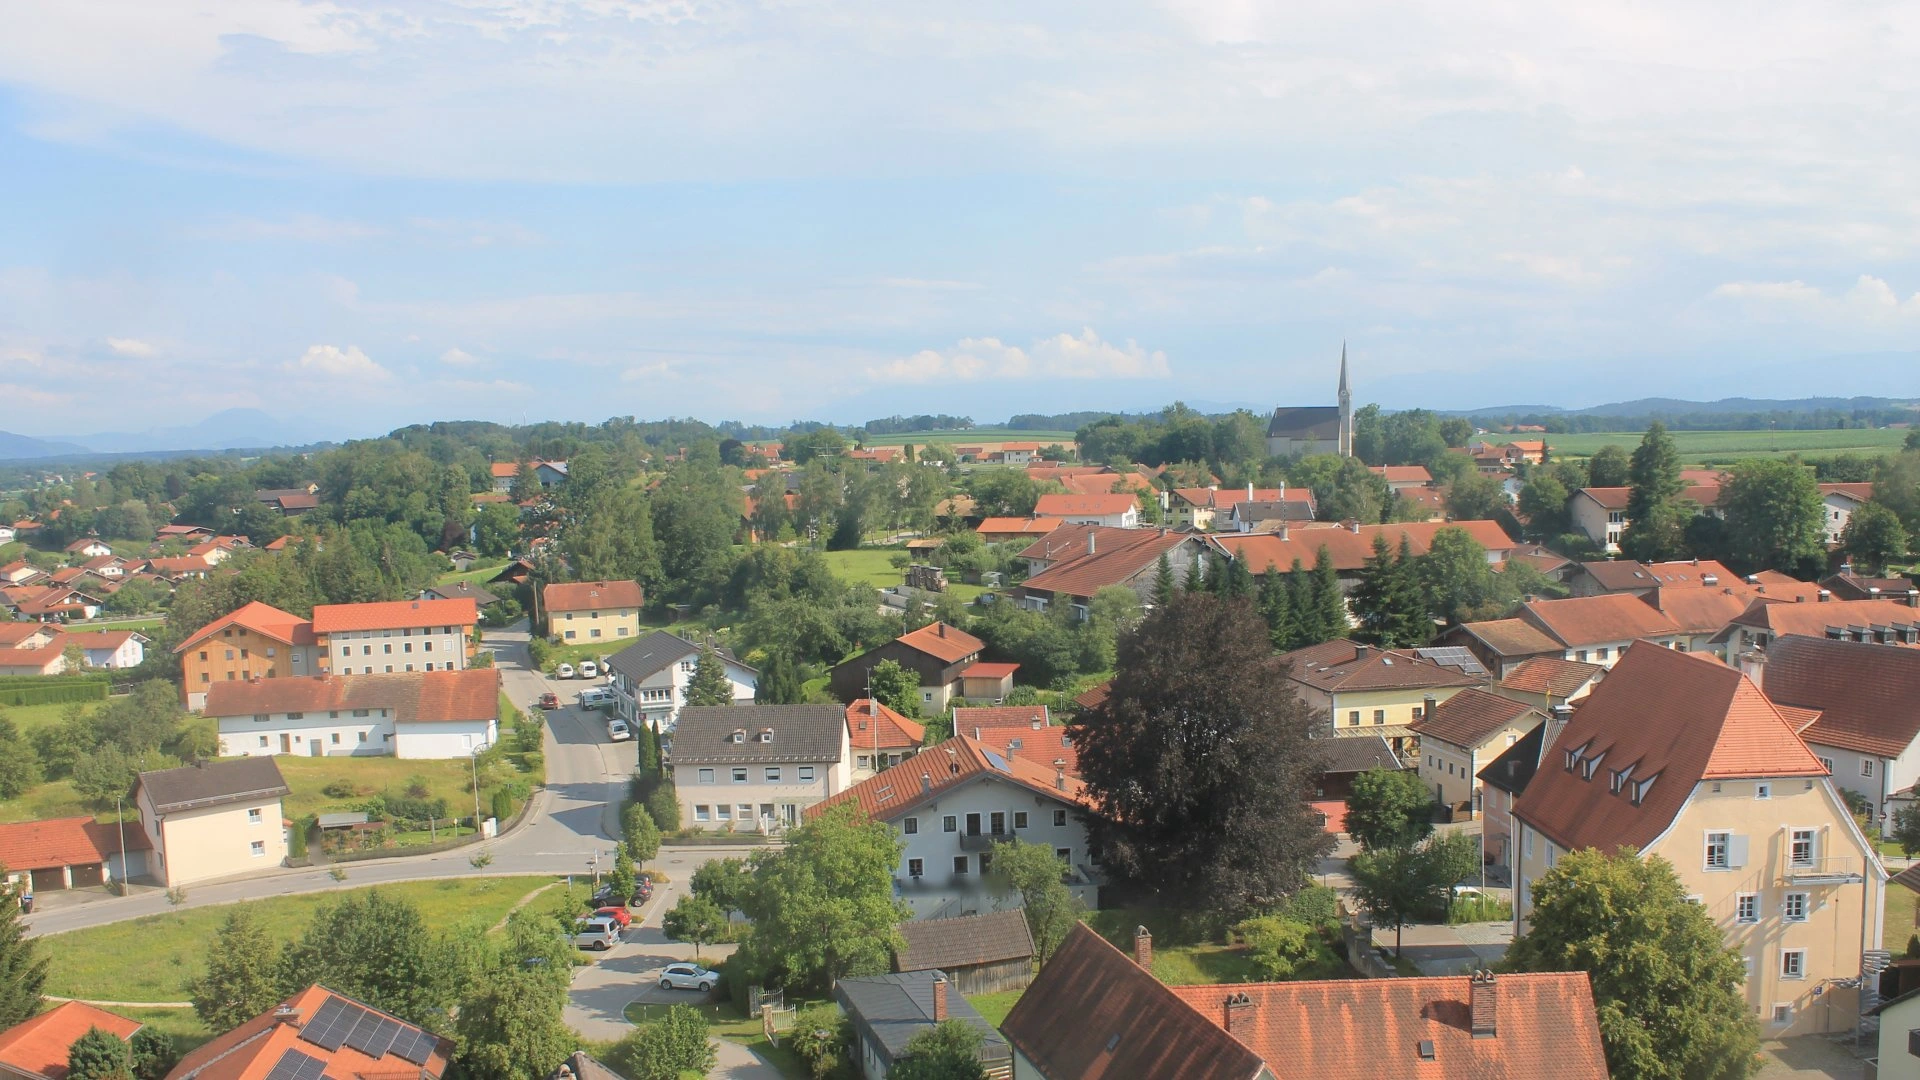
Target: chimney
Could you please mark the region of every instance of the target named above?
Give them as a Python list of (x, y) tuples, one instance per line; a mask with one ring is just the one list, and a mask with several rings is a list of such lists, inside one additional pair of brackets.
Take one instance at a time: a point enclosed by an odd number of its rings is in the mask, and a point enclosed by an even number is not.
[(941, 638), (945, 637), (945, 631), (946, 627), (944, 622), (936, 622), (936, 635)]
[(1349, 522), (1349, 531), (1355, 535), (1359, 534), (1361, 527), (1359, 522), (1357, 519)]
[(1920, 607), (1920, 589), (1916, 589), (1910, 588), (1906, 594), (1907, 607)]
[(1839, 568), (1839, 573), (1844, 576), (1852, 576), (1854, 572), (1853, 564), (1849, 561), (1843, 561)]
[(274, 1010), (273, 1018), (275, 1023), (292, 1027), (297, 1029), (301, 1026), (302, 1014), (290, 1004), (283, 1003)]
[(936, 971), (933, 978), (932, 995), (932, 1019), (936, 1024), (943, 1022), (948, 1018), (947, 1001), (947, 979), (943, 973)]
[(1363, 660), (1368, 658), (1371, 653), (1371, 646), (1364, 644), (1355, 645), (1355, 660)]
[(1242, 990), (1228, 995), (1224, 1002), (1225, 1016), (1224, 1029), (1230, 1034), (1244, 1031), (1251, 1023), (1254, 1017), (1255, 1006), (1248, 994)]
[(1152, 940), (1150, 932), (1144, 925), (1137, 925), (1134, 937), (1134, 959), (1137, 965), (1144, 969), (1151, 970), (1152, 958)]
[(1831, 591), (1823, 588), (1817, 591), (1817, 602), (1822, 603), (1830, 602), (1831, 596)]
[(1437, 709), (1438, 702), (1436, 697), (1432, 695), (1426, 695), (1423, 700), (1423, 707), (1422, 716), (1429, 719), (1433, 717)]
[(1287, 542), (1289, 538), (1289, 531), (1287, 525), (1283, 523), (1278, 532), (1279, 539), (1283, 542)]
[(1248, 481), (1246, 488), (1246, 497), (1247, 501), (1253, 501), (1255, 496), (1255, 491), (1253, 481)]
[(1486, 1039), (1497, 1037), (1497, 993), (1494, 975), (1490, 969), (1474, 972), (1470, 979), (1470, 999), (1471, 1031), (1473, 1039)]
[(1286, 483), (1283, 479), (1280, 483), (1278, 490), (1279, 496), (1279, 501), (1284, 502), (1286, 498)]
[(1064, 769), (1064, 759), (1057, 759), (1054, 761), (1055, 771), (1055, 785), (1057, 790), (1064, 791), (1067, 789), (1066, 776)]
[(1087, 554), (1090, 556), (1096, 554), (1096, 527), (1090, 527), (1087, 537)]
[(1738, 668), (1754, 685), (1764, 693), (1764, 679), (1767, 656), (1763, 649), (1751, 648), (1739, 654), (1737, 660)]

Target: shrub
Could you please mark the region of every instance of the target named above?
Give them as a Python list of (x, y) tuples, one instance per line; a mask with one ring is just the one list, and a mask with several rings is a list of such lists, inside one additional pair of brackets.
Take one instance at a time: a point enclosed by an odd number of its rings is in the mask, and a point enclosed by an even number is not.
[(1292, 895), (1279, 912), (1286, 918), (1309, 925), (1318, 926), (1336, 921), (1338, 917), (1338, 892), (1330, 887), (1319, 885), (1309, 885)]
[(647, 811), (653, 818), (657, 828), (663, 833), (672, 833), (680, 829), (680, 812), (674, 787), (669, 782), (657, 788), (646, 800)]
[[(525, 753), (522, 757), (523, 767), (530, 773), (537, 773), (542, 771), (544, 767), (544, 754), (538, 751)], [(513, 782), (524, 784), (524, 780)]]
[(835, 1073), (847, 1060), (847, 1050), (851, 1043), (851, 1028), (846, 1018), (833, 1005), (824, 1004), (811, 1007), (799, 1013), (787, 1037), (789, 1047), (807, 1068), (812, 1080), (824, 1080)]
[(645, 1026), (622, 1039), (608, 1054), (608, 1065), (633, 1080), (676, 1080), (685, 1070), (705, 1075), (715, 1064), (716, 1051), (708, 1041), (707, 1021), (699, 1010), (685, 1006), (672, 1006), (662, 1020)]
[(513, 811), (513, 798), (505, 788), (495, 790), (491, 798), (491, 810), (494, 817), (503, 823), (512, 817)]
[(348, 779), (344, 778), (339, 778), (328, 782), (323, 786), (322, 793), (331, 798), (353, 798), (361, 793), (359, 788)]
[(416, 774), (409, 777), (406, 784), (405, 792), (408, 797), (414, 799), (424, 799), (429, 796), (431, 789), (429, 781), (422, 775)]

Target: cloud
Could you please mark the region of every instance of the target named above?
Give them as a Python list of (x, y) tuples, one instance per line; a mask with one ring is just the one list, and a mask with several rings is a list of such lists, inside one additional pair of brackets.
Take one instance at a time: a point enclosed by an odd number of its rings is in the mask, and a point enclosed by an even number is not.
[(1712, 298), (1738, 304), (1750, 315), (1820, 320), (1844, 325), (1863, 321), (1920, 320), (1920, 291), (1903, 300), (1888, 282), (1873, 275), (1861, 274), (1850, 289), (1840, 292), (1830, 292), (1800, 280), (1728, 282), (1718, 286), (1711, 293)]
[(219, 227), (216, 231), (244, 239), (262, 241), (284, 240), (304, 243), (337, 244), (380, 236), (386, 231), (381, 227), (363, 222), (328, 218), (310, 213), (296, 213), (282, 219), (240, 218)]
[(385, 381), (393, 378), (392, 373), (375, 362), (357, 346), (349, 345), (343, 349), (339, 346), (316, 344), (308, 348), (298, 360), (286, 365), (287, 370), (329, 378), (354, 379), (377, 381)]
[(135, 358), (152, 358), (158, 350), (151, 344), (137, 339), (108, 337), (106, 343), (111, 351), (120, 355)]
[(1156, 379), (1171, 375), (1164, 351), (1148, 351), (1130, 339), (1121, 345), (1105, 341), (1089, 326), (1078, 335), (1062, 333), (1037, 340), (1024, 350), (991, 337), (965, 339), (949, 350), (923, 350), (906, 357), (865, 369), (868, 376), (877, 381), (919, 383), (950, 380), (971, 381), (993, 378), (1090, 379)]
[(483, 361), (458, 347), (448, 349), (439, 356), (440, 363), (451, 366), (466, 367), (477, 365)]

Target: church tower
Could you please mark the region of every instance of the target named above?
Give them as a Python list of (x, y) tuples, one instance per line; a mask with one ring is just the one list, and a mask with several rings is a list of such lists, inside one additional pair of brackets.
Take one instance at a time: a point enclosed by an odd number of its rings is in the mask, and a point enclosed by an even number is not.
[(1347, 364), (1346, 347), (1343, 341), (1341, 358), (1338, 391), (1339, 420), (1338, 453), (1342, 456), (1353, 456), (1354, 427), (1352, 403)]

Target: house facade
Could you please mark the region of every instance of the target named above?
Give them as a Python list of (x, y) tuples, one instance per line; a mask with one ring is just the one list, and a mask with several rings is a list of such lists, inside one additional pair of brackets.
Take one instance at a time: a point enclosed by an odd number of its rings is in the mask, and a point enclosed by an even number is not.
[(639, 637), (641, 608), (645, 605), (643, 591), (637, 582), (631, 580), (561, 583), (549, 584), (542, 590), (549, 635), (565, 643), (610, 642), (629, 640)]
[(829, 687), (834, 696), (845, 703), (868, 696), (869, 673), (882, 662), (891, 660), (919, 676), (922, 713), (943, 713), (952, 700), (964, 694), (963, 673), (979, 660), (986, 644), (976, 637), (948, 624), (935, 622), (835, 666), (829, 674)]
[(315, 757), (392, 756), (417, 759), (460, 758), (492, 745), (498, 738), (500, 672), (489, 669), (364, 675), (341, 675), (217, 684), (209, 690), (203, 712), (216, 720), (221, 757), (294, 755)]
[(1753, 651), (1738, 658), (1741, 669), (1775, 705), (1795, 719), (1811, 718), (1799, 734), (1831, 774), (1834, 785), (1865, 798), (1882, 829), (1890, 829), (1893, 804), (1911, 795), (1920, 778), (1920, 650), (1791, 634), (1774, 642), (1766, 652)]
[(93, 631), (76, 631), (67, 633), (62, 643), (63, 650), (67, 645), (77, 645), (84, 651), (86, 667), (102, 669), (126, 669), (136, 667), (145, 660), (145, 647), (150, 641), (143, 635), (131, 630), (97, 630)]
[(472, 634), (478, 621), (478, 609), (471, 597), (451, 600), (420, 599), (407, 601), (315, 606), (311, 624), (322, 672), (369, 675), (401, 672), (463, 670), (472, 654)]
[(1462, 672), (1402, 651), (1384, 650), (1345, 639), (1337, 639), (1281, 655), (1300, 701), (1325, 719), (1318, 726), (1319, 733), (1336, 737), (1381, 736), (1397, 755), (1406, 755), (1418, 736), (1411, 726), (1433, 707), (1480, 681)]
[(311, 622), (256, 600), (194, 631), (173, 651), (181, 658), (184, 693), (189, 710), (198, 711), (203, 708), (207, 691), (213, 683), (309, 676), (324, 670)]
[(1140, 524), (1138, 496), (1131, 492), (1089, 494), (1057, 493), (1040, 495), (1034, 510), (1035, 516), (1057, 518), (1068, 524), (1098, 525), (1110, 528), (1135, 528)]
[(835, 705), (734, 705), (683, 707), (672, 734), (668, 755), (684, 826), (709, 831), (775, 832), (797, 824), (807, 809), (851, 786), (848, 737), (843, 707)]
[[(643, 636), (609, 658), (610, 687), (615, 691), (618, 714), (629, 722), (650, 725), (662, 731), (672, 730), (695, 672), (701, 647), (667, 631), (653, 631)], [(718, 650), (736, 704), (753, 702), (758, 672), (734, 658), (728, 650)]]
[(853, 756), (852, 779), (857, 782), (900, 763), (920, 750), (925, 738), (924, 725), (873, 699), (862, 698), (846, 705), (846, 716), (850, 747)]
[(1435, 794), (1435, 800), (1456, 814), (1479, 816), (1482, 805), (1480, 769), (1545, 722), (1546, 716), (1526, 703), (1470, 686), (1430, 709), (1409, 727), (1419, 738), (1418, 775)]
[(281, 799), (291, 793), (274, 762), (267, 757), (200, 763), (179, 768), (139, 773), (132, 796), (152, 853), (148, 866), (149, 875), (168, 887), (245, 874), (281, 865), (287, 854), (286, 832), (282, 823)]

